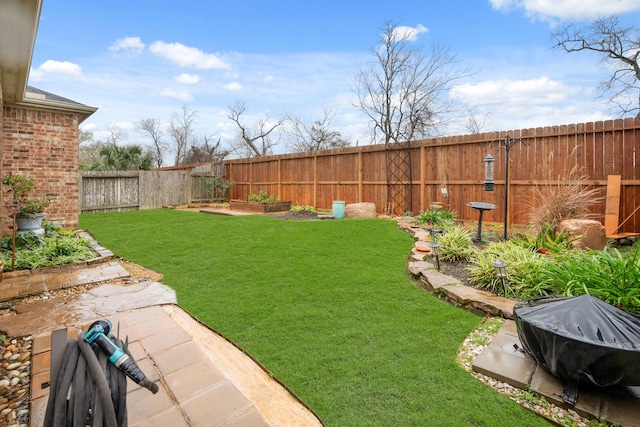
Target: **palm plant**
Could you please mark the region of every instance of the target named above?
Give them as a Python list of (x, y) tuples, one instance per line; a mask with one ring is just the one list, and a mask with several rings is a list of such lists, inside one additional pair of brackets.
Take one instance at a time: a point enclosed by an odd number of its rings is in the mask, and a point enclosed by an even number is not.
[(119, 146), (114, 144), (107, 144), (100, 148), (97, 159), (89, 166), (89, 170), (150, 170), (153, 164), (153, 158), (151, 154), (147, 152), (143, 152), (143, 150), (140, 146), (136, 145)]

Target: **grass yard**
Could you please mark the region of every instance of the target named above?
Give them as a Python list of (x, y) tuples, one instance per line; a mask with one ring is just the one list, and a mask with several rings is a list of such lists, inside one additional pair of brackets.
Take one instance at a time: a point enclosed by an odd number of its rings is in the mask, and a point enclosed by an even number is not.
[(164, 274), (163, 282), (177, 290), (179, 304), (195, 316), (248, 351), (317, 413), (327, 426), (525, 426), (548, 425), (545, 421), (475, 379), (456, 364), (455, 357), (462, 340), (481, 322), (481, 318), (440, 301), (410, 282), (405, 272), (407, 258), (412, 246), (411, 238), (387, 220), (288, 221), (262, 216), (231, 217), (171, 210), (154, 210), (81, 216), (80, 225), (118, 255)]

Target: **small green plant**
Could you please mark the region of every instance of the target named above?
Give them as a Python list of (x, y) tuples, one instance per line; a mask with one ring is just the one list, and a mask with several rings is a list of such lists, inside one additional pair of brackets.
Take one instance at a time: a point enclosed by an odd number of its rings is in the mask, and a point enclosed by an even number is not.
[(251, 202), (269, 203), (278, 202), (279, 200), (278, 196), (273, 195), (269, 196), (266, 190), (261, 190), (257, 195), (253, 193), (249, 194), (247, 200)]
[(569, 233), (565, 232), (556, 234), (553, 227), (549, 224), (545, 224), (536, 235), (525, 233), (517, 233), (512, 240), (516, 243), (521, 245), (524, 247), (534, 251), (542, 251), (556, 253), (573, 249), (572, 248), (572, 239), (569, 238)]
[[(26, 250), (40, 246), (45, 245), (44, 239), (32, 232), (25, 232), (16, 234), (16, 249), (24, 249)], [(0, 247), (5, 250), (11, 251), (13, 239), (12, 236), (4, 236), (0, 241)]]
[(316, 212), (316, 210), (313, 206), (307, 205), (293, 205), (290, 209), (290, 211), (298, 213), (301, 212)]
[(420, 211), (416, 221), (419, 224), (427, 224), (436, 227), (444, 228), (452, 226), (454, 223), (456, 215), (454, 211), (443, 209), (434, 210)]
[(437, 239), (441, 243), (440, 254), (441, 252), (440, 258), (445, 261), (455, 262), (462, 261), (466, 261), (472, 258), (475, 253), (475, 246), (471, 238), (471, 232), (470, 232), (459, 226), (454, 226), (447, 229), (447, 232)]
[[(541, 266), (549, 261), (542, 255), (510, 241), (504, 242), (492, 242), (471, 261), (473, 265), (470, 269), (469, 281), (477, 286), (484, 288), (502, 296), (513, 297), (517, 299), (525, 299), (556, 294), (557, 288), (551, 283), (542, 282), (540, 272)], [(497, 276), (497, 271), (491, 264), (499, 259), (507, 263), (507, 277), (505, 281), (506, 292), (501, 281)]]
[(33, 190), (34, 184), (34, 179), (32, 178), (10, 172), (3, 180), (2, 184), (9, 186), (14, 203), (18, 206), (20, 214), (27, 215), (31, 215), (43, 212), (50, 206), (50, 199), (46, 198), (40, 199), (29, 199), (28, 194)]

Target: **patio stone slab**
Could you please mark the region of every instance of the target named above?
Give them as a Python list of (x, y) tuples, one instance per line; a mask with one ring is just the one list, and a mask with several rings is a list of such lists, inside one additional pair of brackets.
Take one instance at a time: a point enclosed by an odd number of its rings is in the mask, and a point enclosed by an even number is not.
[(513, 354), (509, 354), (487, 346), (482, 352), (474, 361), (472, 365), (473, 371), (486, 375), (521, 389), (526, 389), (530, 381), (536, 365), (534, 361), (530, 359), (518, 357)]

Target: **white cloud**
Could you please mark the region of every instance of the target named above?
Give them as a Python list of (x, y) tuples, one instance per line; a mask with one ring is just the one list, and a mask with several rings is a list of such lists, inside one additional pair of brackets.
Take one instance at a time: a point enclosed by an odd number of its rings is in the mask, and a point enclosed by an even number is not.
[(232, 82), (230, 83), (226, 84), (222, 87), (226, 90), (231, 91), (240, 91), (242, 90), (242, 86), (240, 83), (236, 82)]
[(109, 46), (108, 50), (115, 51), (123, 51), (132, 53), (137, 54), (141, 54), (144, 49), (145, 45), (139, 37), (126, 37), (117, 39), (113, 45)]
[(171, 98), (177, 99), (183, 101), (190, 101), (194, 99), (191, 93), (187, 91), (182, 91), (166, 88), (165, 89), (161, 89), (157, 91), (158, 95)]
[(53, 74), (61, 76), (78, 76), (82, 74), (82, 69), (79, 65), (66, 61), (47, 60), (36, 69), (32, 69), (29, 76), (31, 80), (38, 81), (46, 80), (47, 76)]
[(271, 82), (275, 79), (274, 78), (273, 75), (272, 75), (268, 74), (270, 75), (265, 75), (262, 80), (262, 81), (266, 83)]
[(420, 24), (415, 27), (401, 26), (396, 26), (393, 34), (393, 38), (397, 40), (404, 40), (413, 41), (417, 40), (418, 36), (423, 33), (428, 32), (427, 28)]
[(490, 80), (475, 84), (456, 85), (452, 90), (452, 95), (457, 99), (473, 105), (500, 104), (506, 103), (534, 105), (544, 105), (562, 102), (566, 101), (569, 97), (579, 94), (584, 89), (573, 86), (568, 86), (560, 81), (551, 80), (547, 77), (541, 77), (536, 79), (522, 80)]
[[(459, 101), (466, 103), (486, 119), (485, 131), (517, 129), (602, 120), (607, 118), (606, 114), (601, 112), (602, 104), (593, 99), (591, 92), (593, 88), (571, 85), (559, 80), (554, 80), (547, 77), (533, 79), (513, 80), (489, 80), (474, 84), (458, 85), (452, 89), (452, 96)], [(464, 133), (465, 119), (451, 127), (454, 133)]]
[(200, 77), (198, 75), (192, 74), (183, 73), (178, 76), (174, 79), (179, 83), (184, 84), (196, 84), (200, 81)]
[(523, 9), (529, 17), (542, 20), (552, 20), (557, 19), (566, 20), (579, 19), (577, 20), (594, 19), (600, 16), (624, 14), (630, 12), (640, 10), (640, 2), (637, 0), (617, 0), (611, 1), (593, 0), (489, 0), (493, 8), (497, 10), (506, 12), (512, 10)]
[(183, 67), (193, 67), (199, 69), (217, 69), (226, 70), (232, 67), (227, 63), (214, 54), (206, 53), (196, 48), (186, 46), (180, 43), (167, 43), (160, 41), (156, 41), (150, 47), (150, 51), (154, 54), (165, 58)]

